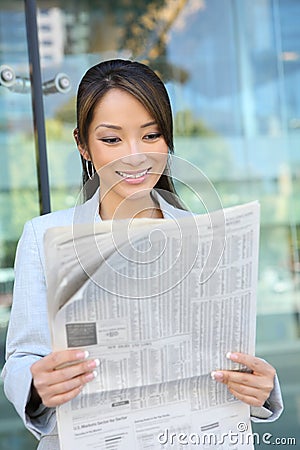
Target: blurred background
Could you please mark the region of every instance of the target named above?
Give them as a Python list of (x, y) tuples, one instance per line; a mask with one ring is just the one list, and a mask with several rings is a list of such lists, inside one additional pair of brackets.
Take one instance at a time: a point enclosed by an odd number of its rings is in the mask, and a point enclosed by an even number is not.
[[(81, 188), (81, 173), (79, 157), (72, 138), (72, 131), (75, 126), (75, 96), (79, 80), (87, 69), (101, 60), (118, 57), (136, 59), (149, 64), (165, 82), (172, 101), (175, 126), (175, 153), (198, 166), (215, 186), (223, 205), (227, 206), (258, 199), (262, 209), (257, 331), (257, 354), (277, 367), (285, 403), (285, 413), (275, 424), (255, 425), (253, 430), (259, 433), (270, 432), (275, 437), (295, 437), (298, 443), (294, 448), (300, 448), (300, 194), (300, 0), (286, 0), (36, 0), (41, 71), (44, 85), (44, 103), (51, 206), (55, 210), (73, 206)], [(0, 367), (4, 364), (5, 336), (10, 313), (14, 277), (13, 266), (15, 249), (25, 221), (40, 214), (39, 188), (33, 114), (29, 77), (28, 47), (25, 14), (26, 1), (0, 0), (0, 60), (2, 81), (0, 87)], [(5, 397), (0, 383), (0, 450), (24, 450), (36, 448), (36, 441), (25, 428)], [(195, 211), (199, 210), (199, 200), (181, 184), (177, 186), (185, 201)], [(190, 180), (191, 184), (201, 193), (197, 180)], [(46, 90), (49, 79), (52, 87)], [(257, 448), (267, 447), (261, 443)]]

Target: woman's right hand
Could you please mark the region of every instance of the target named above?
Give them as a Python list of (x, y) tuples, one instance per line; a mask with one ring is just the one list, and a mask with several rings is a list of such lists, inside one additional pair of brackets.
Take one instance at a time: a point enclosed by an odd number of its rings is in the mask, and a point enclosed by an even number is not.
[(99, 359), (87, 360), (88, 352), (74, 349), (54, 352), (44, 357), (32, 365), (30, 370), (33, 378), (33, 385), (43, 404), (48, 407), (56, 407), (76, 397), (82, 389), (85, 384), (94, 379), (97, 374), (94, 369), (99, 366)]

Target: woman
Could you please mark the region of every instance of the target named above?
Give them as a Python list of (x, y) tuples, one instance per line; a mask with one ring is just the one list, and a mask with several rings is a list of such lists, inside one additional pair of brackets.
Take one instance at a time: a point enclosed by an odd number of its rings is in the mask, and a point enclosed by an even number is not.
[[(76, 208), (76, 222), (85, 222), (136, 217), (164, 218), (171, 214), (177, 218), (186, 214), (177, 198), (172, 181), (168, 174), (168, 154), (173, 152), (172, 115), (168, 95), (162, 82), (153, 71), (146, 66), (137, 62), (118, 60), (113, 60), (100, 63), (88, 70), (80, 83), (77, 100), (77, 127), (73, 133), (82, 159), (84, 183), (89, 178), (94, 179), (85, 204)], [(4, 386), (7, 397), (14, 405), (28, 429), (41, 439), (38, 449), (59, 449), (56, 427), (55, 407), (76, 397), (86, 383), (93, 380), (99, 361), (88, 359), (86, 352), (75, 350), (52, 352), (47, 318), (45, 268), (43, 238), (46, 229), (60, 225), (70, 225), (74, 219), (74, 209), (56, 212), (34, 219), (26, 224), (18, 246), (16, 258), (16, 274), (13, 303), (7, 341), (7, 361), (3, 371)], [(235, 397), (251, 405), (253, 420), (274, 420), (281, 414), (282, 402), (274, 369), (268, 363), (250, 355), (234, 353), (227, 357), (247, 366), (252, 373), (242, 373), (234, 371), (217, 371), (212, 374), (213, 379), (226, 384)], [(99, 176), (101, 181), (99, 190)]]

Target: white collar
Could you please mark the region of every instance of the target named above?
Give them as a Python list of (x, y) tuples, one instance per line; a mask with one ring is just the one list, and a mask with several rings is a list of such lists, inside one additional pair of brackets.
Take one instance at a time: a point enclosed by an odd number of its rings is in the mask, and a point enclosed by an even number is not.
[[(100, 189), (98, 188), (93, 196), (83, 204), (75, 206), (74, 211), (74, 223), (101, 222), (102, 220), (99, 214), (99, 199)], [(167, 202), (157, 191), (153, 189), (151, 193), (159, 205), (160, 208), (165, 219), (170, 218), (174, 218), (183, 217), (191, 214), (191, 212), (177, 208)]]

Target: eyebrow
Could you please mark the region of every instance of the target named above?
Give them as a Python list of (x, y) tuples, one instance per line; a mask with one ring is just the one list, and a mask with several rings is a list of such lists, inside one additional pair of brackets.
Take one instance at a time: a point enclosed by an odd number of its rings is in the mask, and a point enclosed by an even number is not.
[(141, 124), (141, 128), (145, 128), (149, 126), (156, 125), (157, 124), (156, 121), (153, 121), (146, 123), (142, 125)]
[[(122, 130), (122, 127), (120, 126), (115, 125), (106, 123), (101, 123), (95, 127), (95, 132), (98, 128), (102, 127), (111, 129)], [(139, 128), (145, 128), (154, 125), (158, 124), (155, 122), (157, 121), (150, 121), (152, 122), (148, 122), (140, 126), (142, 127)]]
[(120, 130), (123, 129), (119, 126), (105, 123), (102, 123), (100, 124), (95, 127), (95, 132), (98, 128), (102, 127), (112, 129)]

